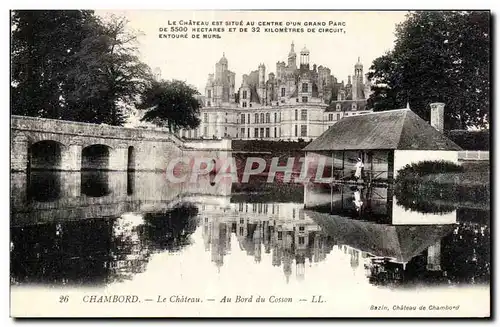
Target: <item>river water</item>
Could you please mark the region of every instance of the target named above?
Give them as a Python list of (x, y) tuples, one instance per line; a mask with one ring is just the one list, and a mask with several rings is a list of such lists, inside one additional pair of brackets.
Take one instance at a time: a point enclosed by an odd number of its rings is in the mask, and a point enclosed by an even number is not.
[[(267, 195), (285, 186), (273, 185), (266, 191), (236, 192), (239, 188), (226, 181), (215, 184), (204, 178), (193, 184), (170, 184), (161, 173), (80, 172), (82, 173), (34, 172), (30, 174), (12, 174), (10, 266), (13, 313), (22, 315), (32, 301), (47, 304), (40, 309), (40, 314), (69, 315), (116, 315), (117, 311), (96, 304), (102, 294), (137, 296), (142, 306), (139, 312), (124, 304), (119, 307), (122, 315), (197, 316), (297, 316), (349, 316), (406, 315), (418, 306), (449, 305), (451, 309), (435, 311), (435, 315), (465, 315), (489, 312), (490, 250), (490, 212), (485, 208), (462, 207), (458, 204), (437, 205), (431, 201), (412, 207), (413, 199), (398, 199), (388, 187), (364, 188), (337, 185), (305, 190), (298, 185), (292, 192), (282, 192), (279, 197)], [(216, 306), (229, 298), (233, 301), (225, 307)], [(61, 307), (59, 303), (69, 301), (77, 306)], [(257, 299), (263, 299), (268, 305), (256, 305)], [(469, 294), (462, 299), (455, 294)], [(250, 301), (250, 306), (239, 305)]]

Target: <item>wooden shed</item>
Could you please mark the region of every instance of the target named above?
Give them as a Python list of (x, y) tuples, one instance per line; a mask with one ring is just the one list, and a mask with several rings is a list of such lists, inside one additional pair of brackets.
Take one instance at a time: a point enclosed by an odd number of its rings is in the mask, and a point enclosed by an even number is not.
[(399, 109), (365, 114), (343, 118), (304, 148), (308, 160), (321, 157), (327, 161), (328, 173), (333, 180), (345, 180), (353, 176), (357, 159), (361, 158), (364, 165), (363, 180), (392, 180), (397, 174), (398, 170), (409, 164), (427, 160), (443, 160), (458, 163), (458, 152), (461, 148), (432, 126), (409, 109)]

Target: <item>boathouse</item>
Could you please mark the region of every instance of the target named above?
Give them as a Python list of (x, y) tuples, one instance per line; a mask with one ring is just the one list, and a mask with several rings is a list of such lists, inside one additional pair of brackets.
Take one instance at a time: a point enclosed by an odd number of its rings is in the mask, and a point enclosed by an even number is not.
[[(404, 109), (376, 112), (353, 116), (343, 118), (304, 148), (307, 159), (317, 163), (317, 158), (323, 158), (326, 162), (325, 177), (329, 177), (335, 180), (343, 180), (352, 178), (356, 169), (356, 164), (359, 157), (364, 165), (362, 179), (371, 181), (378, 180), (389, 181), (396, 177), (398, 170), (409, 164), (430, 160), (434, 161), (443, 160), (458, 163), (458, 152), (461, 148), (441, 133), (444, 104), (441, 108), (440, 120), (433, 116), (430, 121), (440, 121), (441, 127), (431, 125), (409, 109)], [(436, 115), (433, 109), (432, 115)]]

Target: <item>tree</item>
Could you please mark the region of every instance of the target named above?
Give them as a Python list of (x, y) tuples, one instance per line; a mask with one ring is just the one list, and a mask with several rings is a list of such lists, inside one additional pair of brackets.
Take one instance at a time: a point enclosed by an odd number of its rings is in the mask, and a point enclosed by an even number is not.
[(77, 63), (68, 75), (69, 86), (67, 102), (70, 109), (64, 118), (70, 120), (77, 120), (95, 123), (105, 123), (113, 125), (122, 125), (125, 121), (127, 108), (134, 106), (139, 98), (152, 74), (148, 66), (140, 61), (137, 54), (137, 34), (127, 30), (127, 21), (121, 17), (112, 16), (106, 21), (94, 18), (93, 27), (87, 37), (82, 42), (80, 49), (75, 54)]
[(64, 87), (68, 72), (76, 64), (74, 54), (78, 49), (82, 41), (86, 36), (87, 26), (93, 14), (93, 11), (67, 10), (52, 11), (48, 10), (16, 10), (11, 13), (11, 110), (13, 114), (53, 118), (61, 118), (62, 102), (65, 96)]
[(374, 60), (368, 75), (373, 84), (372, 93), (368, 100), (368, 107), (377, 111), (404, 108), (409, 103), (411, 109), (424, 119), (430, 120), (430, 102), (445, 102), (445, 129), (462, 129), (473, 126), (482, 127), (488, 126), (490, 102), (489, 98), (490, 90), (489, 80), (490, 62), (490, 20), (489, 13), (485, 11), (461, 12), (451, 12), (424, 11), (410, 13), (404, 22), (397, 26), (395, 46), (393, 50)]
[(153, 80), (147, 90), (141, 95), (141, 108), (149, 108), (141, 120), (151, 122), (161, 126), (168, 126), (170, 131), (176, 130), (182, 128), (192, 129), (198, 127), (200, 123), (199, 117), (201, 104), (197, 96), (199, 93), (196, 89), (179, 80), (165, 81), (155, 81)]
[(126, 110), (135, 104), (150, 78), (151, 73), (148, 67), (137, 58), (137, 33), (127, 30), (127, 22), (124, 18), (112, 16), (105, 20), (98, 18), (92, 11), (34, 10), (12, 12), (12, 52), (11, 105), (13, 114), (88, 122), (120, 125), (125, 121)]

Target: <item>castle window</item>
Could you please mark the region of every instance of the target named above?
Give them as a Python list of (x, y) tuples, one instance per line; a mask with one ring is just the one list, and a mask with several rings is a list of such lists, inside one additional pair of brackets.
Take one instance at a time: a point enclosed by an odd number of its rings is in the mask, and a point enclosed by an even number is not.
[(307, 83), (303, 83), (302, 86), (302, 92), (308, 92), (308, 85)]
[(266, 137), (269, 138), (270, 136), (270, 129), (268, 128), (266, 128), (265, 133), (266, 133)]
[(251, 137), (251, 131), (249, 127), (247, 130), (248, 139), (249, 138)]
[(250, 103), (249, 106), (252, 107), (252, 103)]
[(256, 128), (254, 130), (254, 137), (257, 138), (258, 138), (259, 130), (260, 129)]
[(241, 124), (245, 124), (245, 120), (246, 116), (245, 114), (241, 114)]
[(307, 110), (301, 110), (301, 120), (307, 120)]
[(277, 236), (278, 240), (282, 240), (282, 232), (280, 231), (278, 231), (278, 235)]
[(254, 121), (255, 123), (259, 123), (259, 117), (258, 113), (255, 113)]
[(274, 138), (278, 137), (277, 136), (277, 129), (275, 126), (274, 131)]
[(356, 103), (352, 103), (352, 110), (356, 110), (357, 108)]
[(204, 113), (204, 123), (208, 123), (208, 113)]
[(303, 103), (307, 103), (308, 101), (308, 97), (304, 96), (306, 97), (302, 97), (302, 101)]
[(299, 136), (298, 135), (298, 125), (294, 125), (295, 133), (295, 137)]
[(204, 136), (208, 136), (208, 128), (206, 127), (204, 127)]
[(242, 93), (242, 97), (243, 99), (247, 99), (247, 92), (245, 89)]
[(250, 114), (248, 114), (247, 118), (248, 124), (250, 124), (251, 118)]
[(276, 124), (277, 120), (277, 113), (274, 113), (274, 121)]
[(264, 128), (260, 128), (260, 138), (263, 138), (264, 136)]
[(211, 98), (212, 96), (212, 91), (210, 90), (208, 90), (207, 95), (208, 98)]
[(333, 121), (333, 114), (329, 114), (328, 119), (329, 121)]
[(211, 101), (207, 101), (207, 106), (210, 107), (211, 105)]
[(270, 123), (270, 113), (266, 113), (266, 123)]
[(300, 226), (299, 229), (299, 231), (303, 232), (304, 230), (305, 232), (305, 227), (304, 226)]
[(304, 237), (300, 237), (298, 238), (299, 244), (299, 245), (303, 245), (305, 242), (305, 241)]
[(247, 103), (245, 102), (243, 102), (242, 104), (242, 108), (243, 106), (244, 108), (247, 107)]
[(260, 115), (260, 119), (261, 123), (264, 123), (265, 122), (264, 117), (264, 113), (261, 113)]
[(284, 97), (286, 92), (286, 89), (285, 88), (281, 88), (281, 96)]
[(244, 138), (245, 132), (245, 128), (241, 128), (241, 132), (242, 138)]
[(307, 125), (301, 125), (301, 136), (307, 136)]
[(340, 114), (335, 115), (337, 116), (336, 119), (336, 120), (340, 120)]
[(340, 108), (340, 104), (337, 104), (336, 106), (336, 110), (339, 111), (340, 111), (341, 107)]
[(298, 120), (298, 111), (296, 108), (295, 113), (295, 120)]

